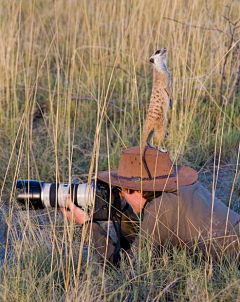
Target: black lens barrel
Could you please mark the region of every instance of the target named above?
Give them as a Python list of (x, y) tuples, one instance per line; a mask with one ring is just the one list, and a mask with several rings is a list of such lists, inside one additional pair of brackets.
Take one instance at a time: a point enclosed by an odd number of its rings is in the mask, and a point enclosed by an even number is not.
[(56, 195), (58, 191), (59, 184), (56, 185), (55, 183), (52, 183), (50, 189), (50, 194), (49, 199), (50, 197), (50, 203), (51, 207), (56, 207), (56, 203), (58, 207)]
[(17, 201), (18, 201), (22, 204), (31, 209), (43, 209), (44, 207), (41, 201), (41, 193), (44, 182), (40, 181), (32, 180), (18, 180), (16, 184), (16, 188), (21, 190), (21, 191), (17, 196)]
[(69, 188), (69, 194), (71, 194), (72, 198), (73, 201), (75, 205), (78, 205), (77, 194), (78, 184), (71, 184), (71, 186)]

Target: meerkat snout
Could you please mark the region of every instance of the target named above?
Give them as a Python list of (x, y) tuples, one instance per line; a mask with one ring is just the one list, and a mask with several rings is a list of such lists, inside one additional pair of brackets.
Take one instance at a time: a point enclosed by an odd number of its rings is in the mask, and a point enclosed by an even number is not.
[(164, 48), (162, 48), (161, 56), (162, 55), (167, 51), (166, 47), (165, 46)]
[(160, 70), (165, 69), (167, 68), (163, 68), (167, 65), (167, 51), (166, 47), (164, 47), (154, 52), (150, 58), (150, 62), (153, 63), (156, 68)]

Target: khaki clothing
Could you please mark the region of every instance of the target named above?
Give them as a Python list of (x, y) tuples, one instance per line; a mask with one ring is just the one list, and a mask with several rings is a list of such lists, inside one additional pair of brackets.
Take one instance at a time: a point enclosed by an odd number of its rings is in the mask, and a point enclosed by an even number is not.
[[(122, 233), (128, 236), (128, 240), (136, 247), (144, 244), (145, 237), (152, 242), (156, 247), (163, 246), (170, 243), (174, 246), (193, 248), (196, 244), (205, 252), (209, 252), (214, 256), (219, 255), (223, 252), (227, 252), (230, 255), (238, 256), (240, 252), (240, 215), (231, 210), (224, 204), (216, 198), (198, 182), (195, 184), (179, 188), (179, 190), (174, 192), (165, 192), (159, 197), (147, 203), (140, 219), (129, 209), (123, 213), (123, 218), (126, 214), (130, 219), (123, 219)], [(104, 256), (106, 248), (106, 233), (97, 223), (93, 223), (93, 241), (96, 248), (99, 253)], [(111, 259), (115, 247), (113, 241), (109, 239), (107, 250), (107, 259)], [(139, 224), (139, 229), (137, 226), (137, 220)]]

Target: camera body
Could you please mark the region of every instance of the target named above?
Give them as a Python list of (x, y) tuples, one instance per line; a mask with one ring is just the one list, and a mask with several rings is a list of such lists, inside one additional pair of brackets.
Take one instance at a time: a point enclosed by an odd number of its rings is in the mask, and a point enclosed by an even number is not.
[(112, 186), (98, 179), (90, 185), (84, 183), (80, 184), (46, 183), (42, 181), (32, 180), (18, 180), (16, 184), (18, 192), (17, 197), (17, 201), (22, 204), (25, 208), (34, 209), (42, 209), (46, 207), (66, 207), (66, 202), (68, 194), (71, 194), (71, 199), (74, 203), (77, 206), (88, 212), (93, 213), (93, 221), (106, 221), (110, 219), (118, 213), (121, 213), (121, 199), (119, 193), (120, 192), (119, 187)]

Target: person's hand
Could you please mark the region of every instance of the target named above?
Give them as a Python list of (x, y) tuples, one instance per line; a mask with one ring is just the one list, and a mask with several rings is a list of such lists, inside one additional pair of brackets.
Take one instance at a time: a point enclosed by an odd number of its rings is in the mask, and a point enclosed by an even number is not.
[(121, 195), (121, 196), (125, 198), (128, 203), (129, 203), (136, 214), (140, 213), (142, 210), (146, 202), (146, 199), (143, 197), (141, 192), (139, 191), (134, 191), (134, 192), (130, 194), (129, 191), (129, 189), (122, 188)]
[(60, 209), (64, 216), (66, 218), (71, 221), (75, 222), (81, 225), (85, 223), (86, 221), (90, 220), (90, 218), (86, 213), (85, 211), (78, 207), (71, 201), (70, 196), (69, 194), (67, 197), (66, 204), (66, 208), (62, 207)]

